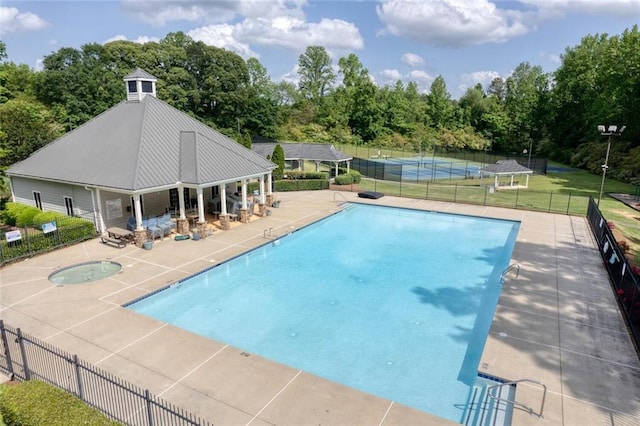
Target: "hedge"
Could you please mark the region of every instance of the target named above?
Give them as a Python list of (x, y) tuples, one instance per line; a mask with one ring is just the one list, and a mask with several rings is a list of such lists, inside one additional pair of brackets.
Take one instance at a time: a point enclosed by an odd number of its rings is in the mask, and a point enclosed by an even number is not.
[(296, 191), (309, 190), (323, 190), (329, 188), (329, 181), (326, 179), (318, 179), (314, 180), (308, 179), (302, 179), (298, 180), (279, 180), (274, 182), (274, 190), (278, 192)]
[[(76, 217), (71, 217), (55, 212), (44, 212), (34, 207), (11, 202), (6, 204), (6, 209), (1, 212), (1, 219), (5, 223), (21, 229), (22, 239), (15, 242), (8, 243), (5, 238), (0, 241), (0, 261), (4, 262), (33, 254), (50, 250), (62, 246), (96, 237), (96, 229), (92, 222)], [(57, 230), (45, 234), (42, 230), (42, 224), (55, 222)]]
[(0, 386), (0, 412), (6, 425), (37, 426), (45, 425), (52, 426), (84, 425), (97, 426), (107, 426), (120, 425), (120, 423), (111, 420), (98, 410), (90, 407), (77, 397), (61, 389), (41, 381), (31, 380), (16, 384), (5, 384)]

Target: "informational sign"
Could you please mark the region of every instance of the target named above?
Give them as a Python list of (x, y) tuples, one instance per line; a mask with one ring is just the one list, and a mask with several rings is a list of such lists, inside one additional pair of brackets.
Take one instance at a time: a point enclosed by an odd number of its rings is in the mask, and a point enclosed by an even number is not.
[(113, 219), (122, 217), (123, 213), (122, 204), (122, 200), (118, 198), (119, 199), (114, 199), (106, 200), (105, 203), (106, 209), (107, 219)]
[(21, 231), (19, 230), (16, 230), (12, 231), (6, 232), (5, 237), (7, 242), (12, 242), (21, 240)]
[(45, 223), (41, 225), (43, 232), (44, 233), (46, 234), (57, 230), (57, 227), (55, 222), (48, 222), (50, 223)]

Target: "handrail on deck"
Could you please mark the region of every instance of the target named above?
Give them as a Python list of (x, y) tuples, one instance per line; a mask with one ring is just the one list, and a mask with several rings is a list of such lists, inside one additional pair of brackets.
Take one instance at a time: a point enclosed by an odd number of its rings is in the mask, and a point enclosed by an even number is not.
[(520, 264), (512, 264), (502, 272), (500, 276), (500, 283), (504, 283), (505, 280), (508, 273), (515, 269), (516, 271), (516, 280), (519, 276), (520, 268)]
[[(509, 403), (519, 407), (527, 411), (530, 415), (534, 415), (539, 418), (543, 418), (543, 412), (546, 399), (547, 388), (545, 384), (541, 382), (531, 379), (525, 378), (523, 379), (517, 380), (498, 384), (491, 386), (487, 389), (488, 396), (493, 399), (500, 402)], [(492, 393), (493, 389), (500, 387), (507, 386), (512, 386), (522, 382), (526, 382), (540, 386), (543, 388), (543, 392), (542, 399), (540, 407), (539, 412), (535, 412), (533, 408), (521, 403), (514, 400), (512, 401), (504, 398), (500, 398), (496, 396)]]
[(345, 195), (341, 193), (336, 191), (334, 194), (333, 202), (336, 203), (336, 196), (339, 195), (344, 199), (344, 202), (348, 202), (348, 200)]

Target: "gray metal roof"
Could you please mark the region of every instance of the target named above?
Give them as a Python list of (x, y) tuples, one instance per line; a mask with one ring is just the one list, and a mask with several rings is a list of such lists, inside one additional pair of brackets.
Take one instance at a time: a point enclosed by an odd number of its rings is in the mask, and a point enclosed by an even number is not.
[(353, 158), (338, 150), (332, 144), (308, 143), (297, 143), (283, 142), (279, 143), (273, 142), (254, 142), (251, 149), (265, 158), (272, 155), (275, 146), (279, 144), (283, 148), (285, 156), (285, 160), (300, 160), (336, 162), (348, 161)]
[(55, 141), (38, 150), (26, 159), (11, 166), (6, 172), (9, 176), (18, 176), (117, 189), (127, 191), (138, 191), (177, 183), (201, 185), (260, 175), (275, 169), (276, 165), (220, 133), (153, 96), (147, 96), (141, 101), (120, 103)]
[(127, 75), (122, 79), (126, 80), (133, 79), (154, 80), (157, 80), (157, 78), (151, 74), (139, 68)]
[(479, 171), (483, 173), (494, 174), (531, 174), (534, 172), (532, 170), (519, 164), (516, 160), (498, 160), (495, 164), (491, 164), (480, 169)]

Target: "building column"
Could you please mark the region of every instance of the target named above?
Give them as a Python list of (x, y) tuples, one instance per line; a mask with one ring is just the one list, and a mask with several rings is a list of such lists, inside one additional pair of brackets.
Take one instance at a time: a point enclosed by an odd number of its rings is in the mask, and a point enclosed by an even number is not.
[(179, 203), (179, 214), (176, 220), (176, 230), (178, 234), (189, 234), (189, 224), (186, 218), (184, 193), (184, 189), (182, 185), (178, 185), (177, 189), (178, 193)]
[(220, 216), (219, 218), (220, 222), (220, 226), (222, 230), (230, 230), (230, 218), (227, 212), (226, 197), (226, 185), (221, 185), (220, 188), (221, 210)]

